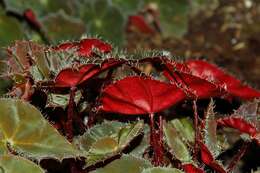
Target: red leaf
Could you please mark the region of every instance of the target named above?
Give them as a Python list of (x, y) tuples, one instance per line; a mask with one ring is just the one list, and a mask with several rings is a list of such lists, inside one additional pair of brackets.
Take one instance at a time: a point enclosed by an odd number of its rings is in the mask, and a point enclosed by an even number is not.
[(189, 68), (186, 66), (182, 64), (174, 62), (168, 62), (167, 61), (166, 66), (167, 69), (165, 69), (163, 74), (171, 81), (180, 85), (183, 90), (191, 95), (193, 99), (195, 95), (195, 97), (200, 99), (204, 98), (208, 98), (218, 96), (219, 96), (224, 93), (223, 92), (220, 87), (219, 87), (213, 83), (199, 77), (189, 74), (190, 72)]
[(108, 59), (101, 64), (101, 66), (95, 64), (91, 64), (83, 65), (77, 69), (74, 69), (70, 68), (62, 70), (56, 77), (55, 79), (55, 83), (56, 87), (62, 87), (69, 88), (77, 86), (82, 84), (86, 82), (90, 79), (104, 71), (115, 67), (120, 65), (124, 63), (125, 61), (118, 60), (114, 59)]
[(53, 49), (57, 51), (64, 50), (72, 49), (73, 48), (78, 47), (78, 43), (76, 42), (67, 42), (60, 44), (57, 46), (53, 48)]
[(79, 56), (89, 57), (94, 55), (95, 53), (93, 50), (94, 48), (101, 52), (102, 53), (108, 53), (112, 51), (112, 46), (109, 44), (102, 41), (98, 39), (83, 39), (78, 42), (66, 42), (59, 45), (55, 47), (54, 46), (54, 50), (66, 50), (74, 48), (78, 52)]
[(201, 154), (201, 158), (203, 162), (203, 163), (210, 167), (214, 170), (219, 173), (226, 173), (225, 169), (215, 160), (212, 154), (209, 150), (206, 145), (201, 142), (200, 143)]
[(190, 69), (193, 75), (203, 78), (216, 84), (222, 87), (227, 90), (227, 92), (233, 96), (238, 97), (245, 100), (249, 99), (258, 98), (260, 97), (260, 92), (248, 86), (244, 85), (238, 80), (217, 67), (204, 61), (198, 60), (190, 60), (186, 62), (187, 65)]
[(250, 135), (251, 137), (255, 137), (257, 135), (257, 131), (256, 127), (252, 124), (248, 122), (241, 117), (226, 117), (224, 118), (220, 118), (217, 120), (217, 124), (220, 126), (228, 127), (233, 128), (238, 130), (242, 133), (246, 133)]
[(173, 85), (154, 80), (149, 78), (144, 78), (135, 76), (133, 77), (127, 77), (121, 80), (117, 81), (117, 82), (106, 87), (103, 92), (101, 100), (102, 104), (101, 108), (105, 111), (126, 114), (148, 114), (158, 112), (169, 107), (182, 100), (186, 97), (185, 93), (177, 87)]
[(36, 16), (34, 12), (32, 11), (34, 10), (28, 9), (26, 11), (25, 9), (23, 16), (24, 14), (24, 17), (29, 24), (30, 25), (35, 28), (39, 30), (41, 29), (41, 25), (39, 21), (38, 21)]
[(84, 56), (87, 57), (92, 56), (94, 52), (93, 51), (94, 48), (98, 49), (100, 52), (104, 53), (108, 53), (112, 51), (112, 46), (109, 44), (102, 41), (98, 39), (84, 39), (80, 41), (79, 46), (78, 52), (80, 56)]
[(149, 25), (145, 20), (143, 16), (137, 15), (132, 15), (134, 16), (129, 16), (127, 26), (127, 30), (129, 31), (136, 30), (142, 33), (147, 34), (153, 34), (155, 33), (154, 29), (150, 26)]
[(198, 168), (192, 164), (185, 164), (182, 166), (185, 172), (188, 173), (205, 173), (205, 171), (199, 168)]

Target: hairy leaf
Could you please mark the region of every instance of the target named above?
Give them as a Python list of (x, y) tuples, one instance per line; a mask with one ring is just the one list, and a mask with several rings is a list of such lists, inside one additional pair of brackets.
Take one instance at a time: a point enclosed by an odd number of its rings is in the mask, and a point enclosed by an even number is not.
[(170, 151), (175, 157), (183, 162), (190, 162), (192, 161), (192, 157), (191, 156), (188, 148), (184, 142), (182, 140), (180, 134), (178, 134), (178, 132), (171, 123), (165, 123), (164, 126), (164, 133), (167, 145), (170, 147)]
[(116, 173), (127, 172), (131, 171), (131, 173), (142, 173), (142, 172), (144, 169), (152, 167), (151, 163), (144, 159), (135, 157), (130, 155), (123, 155), (121, 158), (114, 161), (102, 168), (96, 169), (98, 170), (93, 171), (93, 173)]
[(143, 173), (182, 173), (184, 172), (175, 168), (158, 167), (154, 167), (156, 168), (151, 168), (145, 169), (141, 172)]
[(132, 124), (125, 124), (117, 122), (106, 122), (102, 124), (97, 125), (92, 128), (82, 136), (78, 138), (75, 142), (86, 155), (86, 167), (90, 166), (103, 161), (122, 152), (130, 143), (130, 142), (142, 132), (143, 126), (143, 122), (139, 122)]
[(3, 173), (44, 173), (45, 171), (37, 165), (34, 163), (21, 157), (14, 156), (10, 155), (2, 155), (4, 156), (0, 156), (0, 172)]
[(226, 73), (222, 70), (215, 66), (204, 61), (198, 60), (190, 60), (186, 62), (186, 63), (190, 69), (193, 75), (203, 78), (216, 84), (223, 88), (232, 96), (238, 97), (245, 100), (250, 99), (259, 98), (260, 96), (260, 92), (248, 86), (243, 84), (238, 80), (232, 76)]
[(80, 155), (77, 149), (71, 144), (62, 136), (45, 120), (40, 112), (36, 108), (29, 104), (20, 100), (12, 99), (0, 99), (0, 130), (3, 135), (1, 142), (6, 145), (10, 145), (11, 149), (17, 152), (36, 159), (40, 159), (50, 157), (60, 159), (74, 157), (76, 157)]

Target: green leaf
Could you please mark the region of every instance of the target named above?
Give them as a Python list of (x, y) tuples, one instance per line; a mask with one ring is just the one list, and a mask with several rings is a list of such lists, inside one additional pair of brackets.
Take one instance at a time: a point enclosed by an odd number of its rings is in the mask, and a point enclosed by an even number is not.
[(58, 131), (49, 124), (48, 121), (44, 119), (41, 113), (33, 106), (28, 103), (24, 102), (20, 100), (12, 99), (0, 99), (0, 130), (3, 135), (1, 142), (6, 145), (10, 145), (11, 149), (23, 154), (28, 157), (31, 157), (38, 160), (44, 158), (55, 158), (60, 160), (64, 158), (76, 157), (80, 155), (78, 150), (64, 138), (64, 137), (60, 135)]
[(85, 32), (86, 28), (84, 23), (79, 19), (74, 18), (65, 14), (63, 11), (60, 11), (56, 13), (53, 13), (45, 17), (42, 21), (44, 27), (49, 36), (52, 41), (56, 42), (64, 40), (74, 39), (79, 40), (79, 39)]
[(8, 153), (8, 151), (6, 147), (6, 144), (2, 141), (4, 140), (4, 136), (2, 132), (0, 130), (0, 156)]
[(182, 118), (180, 119), (175, 119), (171, 121), (170, 122), (176, 130), (177, 130), (179, 134), (182, 138), (183, 139), (188, 142), (193, 143), (194, 143), (195, 134), (192, 123), (190, 120), (191, 119), (186, 118)]
[(139, 145), (133, 149), (130, 153), (130, 154), (138, 157), (142, 157), (146, 149), (150, 146), (149, 141), (150, 137), (149, 135), (150, 129), (148, 125), (146, 123), (144, 126), (143, 132), (144, 134), (142, 139)]
[(0, 156), (0, 172), (3, 173), (42, 173), (46, 172), (44, 170), (34, 163), (21, 157), (14, 156), (10, 155), (3, 155), (5, 156)]
[(9, 9), (10, 9), (22, 14), (25, 10), (31, 8), (29, 9), (33, 9), (35, 12), (42, 13), (43, 13), (44, 9), (44, 1), (47, 1), (45, 0), (36, 0), (38, 1), (32, 0), (4, 0), (8, 10)]
[(132, 173), (142, 173), (143, 170), (147, 168), (152, 167), (151, 163), (144, 159), (135, 157), (130, 155), (123, 155), (121, 158), (114, 161), (102, 168), (96, 169), (98, 170), (93, 171), (93, 173), (126, 173), (130, 171)]
[(93, 165), (104, 160), (122, 152), (129, 144), (132, 140), (142, 132), (143, 128), (143, 122), (139, 122), (131, 124), (127, 124), (116, 122), (104, 122), (103, 124), (97, 125), (92, 128), (82, 136), (75, 140), (75, 142), (84, 153), (86, 153), (86, 163), (87, 161), (86, 167)]
[(77, 1), (75, 0), (47, 0), (47, 5), (46, 3), (47, 9), (47, 11), (50, 12), (55, 12), (61, 10), (63, 10), (66, 14), (70, 15), (74, 15), (77, 14)]
[[(49, 93), (48, 96), (47, 107), (62, 107), (64, 109), (68, 106), (70, 97), (70, 94), (55, 94)], [(74, 98), (74, 102), (77, 104), (80, 100), (80, 99), (82, 96), (81, 92), (79, 91), (77, 91)]]
[(160, 22), (162, 26), (163, 34), (168, 37), (168, 36), (181, 37), (185, 34), (188, 28), (188, 20), (190, 8), (189, 1), (187, 0), (145, 0), (146, 4), (150, 3), (154, 3), (159, 8), (160, 14)]
[(12, 81), (10, 79), (6, 78), (4, 78), (0, 77), (0, 96), (7, 93), (8, 91), (8, 87), (9, 89), (12, 85)]
[(183, 171), (173, 168), (160, 167), (157, 167), (153, 168), (149, 168), (142, 171), (142, 173), (184, 173)]
[(124, 18), (122, 14), (118, 8), (110, 3), (109, 2), (108, 0), (95, 0), (91, 1), (87, 1), (82, 5), (80, 10), (81, 12), (81, 17), (87, 25), (88, 31), (90, 34), (94, 35), (96, 34), (107, 40), (113, 41), (112, 42), (116, 45), (120, 45), (120, 42), (121, 44), (123, 40), (124, 26)]
[(205, 113), (205, 117), (204, 124), (205, 122), (205, 127), (203, 130), (203, 136), (204, 142), (208, 148), (214, 155), (216, 157), (220, 154), (221, 146), (220, 148), (219, 143), (217, 137), (217, 124), (215, 118), (214, 108), (214, 104), (213, 100), (211, 100)]
[(23, 39), (23, 31), (21, 27), (21, 24), (14, 18), (6, 16), (3, 10), (1, 11), (0, 12), (0, 24), (1, 28), (0, 31), (0, 39), (1, 37), (0, 47), (6, 46), (8, 45), (15, 40)]
[(173, 126), (171, 123), (165, 123), (164, 126), (164, 133), (167, 145), (169, 146), (171, 150), (170, 151), (176, 158), (183, 162), (191, 162), (192, 160), (192, 158), (190, 154), (189, 150), (187, 146), (182, 140), (178, 132)]
[(134, 14), (140, 7), (142, 1), (140, 0), (112, 0), (113, 4), (115, 4), (115, 6), (117, 6), (124, 14), (125, 15)]

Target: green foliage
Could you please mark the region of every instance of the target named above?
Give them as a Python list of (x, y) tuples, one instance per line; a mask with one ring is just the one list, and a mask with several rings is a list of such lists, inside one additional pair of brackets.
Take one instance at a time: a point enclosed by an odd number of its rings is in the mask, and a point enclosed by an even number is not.
[(58, 42), (65, 40), (71, 40), (80, 38), (85, 32), (86, 31), (86, 27), (84, 23), (80, 20), (67, 15), (67, 14), (62, 11), (59, 11), (59, 12), (51, 14), (43, 18), (42, 22), (46, 31), (47, 31), (49, 37), (52, 41), (57, 43)]
[(187, 145), (182, 139), (183, 139), (181, 135), (171, 122), (164, 124), (164, 131), (165, 139), (167, 144), (170, 148), (170, 151), (175, 157), (183, 162), (191, 162), (192, 158), (190, 154), (190, 153), (189, 149)]
[(32, 162), (21, 157), (14, 156), (10, 155), (2, 155), (4, 156), (0, 156), (0, 172), (3, 173), (44, 173), (45, 171), (41, 168)]
[(131, 169), (131, 173), (142, 173), (142, 172), (144, 169), (152, 167), (151, 163), (144, 159), (135, 157), (130, 155), (123, 155), (121, 158), (116, 160), (112, 162), (106, 166), (102, 168), (96, 169), (98, 170), (93, 171), (93, 173), (120, 173), (127, 172)]
[[(31, 157), (35, 159), (39, 160), (43, 158), (48, 158), (52, 157), (60, 160), (64, 158), (75, 157), (80, 155), (77, 149), (71, 144), (62, 136), (58, 133), (56, 129), (51, 126), (43, 117), (39, 111), (34, 107), (29, 104), (24, 102), (20, 100), (12, 99), (0, 99), (0, 111), (1, 109), (0, 119), (1, 147), (7, 147), (7, 145), (16, 152), (24, 154), (27, 157)], [(2, 152), (7, 149), (2, 148)]]
[(14, 18), (6, 16), (2, 10), (0, 8), (0, 27), (1, 25), (0, 33), (1, 43), (0, 41), (0, 46), (6, 46), (8, 45), (15, 40), (18, 40), (23, 39), (24, 36), (22, 27), (18, 20)]
[(183, 173), (183, 171), (177, 170), (179, 169), (171, 168), (165, 168), (161, 167), (157, 167), (155, 168), (149, 168), (142, 171), (142, 173)]
[(129, 144), (132, 140), (142, 132), (143, 126), (143, 122), (139, 122), (131, 124), (127, 124), (116, 122), (105, 122), (95, 126), (82, 136), (79, 137), (75, 142), (84, 153), (86, 153), (86, 167), (90, 166), (111, 157), (122, 152)]
[(114, 44), (119, 45), (121, 45), (118, 43), (122, 43), (123, 39), (124, 25), (123, 27), (124, 22), (124, 18), (123, 15), (118, 8), (112, 4), (107, 0), (94, 0), (92, 1), (86, 1), (82, 4), (80, 9), (81, 13), (80, 15), (84, 22), (87, 26), (90, 33), (99, 35), (105, 38), (106, 39), (113, 41)]

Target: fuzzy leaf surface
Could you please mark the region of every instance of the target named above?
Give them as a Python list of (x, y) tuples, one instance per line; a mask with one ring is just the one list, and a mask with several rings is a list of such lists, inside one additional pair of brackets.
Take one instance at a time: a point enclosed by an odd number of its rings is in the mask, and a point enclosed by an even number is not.
[(184, 172), (175, 168), (158, 167), (154, 167), (156, 168), (149, 168), (142, 171), (142, 173), (182, 173)]
[(93, 165), (106, 159), (116, 155), (123, 151), (130, 143), (130, 142), (142, 132), (143, 128), (143, 122), (139, 122), (131, 124), (125, 124), (117, 122), (106, 122), (99, 125), (97, 125), (92, 128), (82, 136), (78, 138), (75, 142), (86, 155), (86, 167)]
[(0, 172), (7, 173), (44, 173), (45, 171), (40, 167), (34, 163), (21, 157), (14, 156), (10, 155), (2, 155), (4, 156), (0, 156)]
[(77, 149), (71, 144), (53, 127), (45, 120), (40, 112), (36, 108), (29, 104), (20, 100), (12, 99), (0, 99), (0, 130), (3, 136), (1, 140), (2, 143), (10, 145), (11, 148), (17, 152), (25, 154), (26, 156), (38, 159), (50, 157), (58, 159), (68, 158), (72, 157), (76, 157), (80, 155)]
[(96, 169), (98, 170), (93, 171), (93, 173), (116, 173), (129, 172), (131, 169), (131, 173), (142, 173), (142, 172), (144, 169), (152, 167), (151, 163), (144, 159), (135, 157), (130, 155), (123, 155), (121, 158), (114, 161), (102, 168)]

